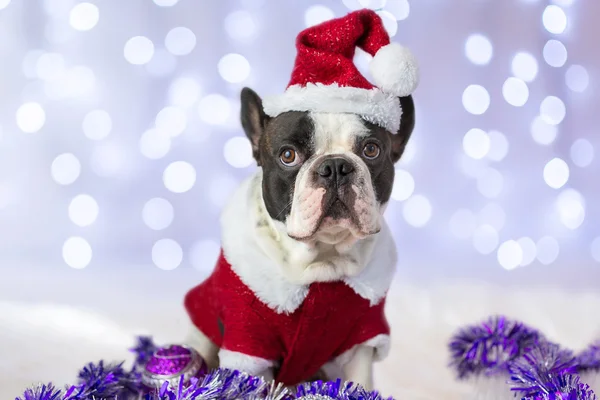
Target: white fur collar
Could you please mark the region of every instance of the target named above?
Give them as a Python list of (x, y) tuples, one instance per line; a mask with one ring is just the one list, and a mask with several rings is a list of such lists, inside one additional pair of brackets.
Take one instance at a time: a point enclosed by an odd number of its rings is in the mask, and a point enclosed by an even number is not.
[[(292, 254), (283, 252), (290, 238), (281, 234), (272, 219), (265, 215), (261, 191), (262, 173), (260, 169), (255, 175), (243, 182), (225, 208), (221, 217), (222, 243), (224, 253), (233, 270), (248, 287), (256, 294), (257, 298), (278, 313), (292, 313), (302, 304), (308, 292), (310, 282), (295, 282), (283, 269), (289, 263), (301, 263), (302, 259), (288, 260), (300, 254), (304, 257), (311, 253), (298, 242), (292, 244), (302, 250)], [(347, 285), (362, 297), (369, 300), (372, 305), (379, 303), (386, 294), (394, 273), (397, 259), (395, 245), (387, 225), (383, 221), (381, 232), (371, 238), (372, 243), (366, 243), (357, 253), (355, 258), (367, 266), (358, 275), (343, 278)], [(371, 259), (360, 260), (361, 256)]]

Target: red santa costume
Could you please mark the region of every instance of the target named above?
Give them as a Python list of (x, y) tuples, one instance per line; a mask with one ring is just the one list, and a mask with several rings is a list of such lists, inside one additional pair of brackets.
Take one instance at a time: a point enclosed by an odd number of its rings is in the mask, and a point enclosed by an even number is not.
[[(278, 253), (277, 242), (293, 239), (277, 236), (277, 229), (257, 223), (259, 219), (264, 222), (265, 210), (260, 190), (262, 175), (260, 171), (243, 184), (222, 214), (222, 252), (210, 277), (189, 292), (185, 299), (185, 306), (194, 325), (220, 349), (219, 358), (250, 360), (253, 366), (274, 367), (276, 381), (292, 385), (309, 379), (325, 365), (334, 362), (342, 365), (358, 344), (375, 348), (375, 360), (386, 357), (389, 341), (389, 327), (384, 314), (385, 297), (396, 265), (395, 245), (384, 221), (380, 233), (362, 240), (360, 259), (365, 260), (361, 274), (331, 282), (316, 282), (305, 284), (290, 282), (282, 271), (284, 262)], [(290, 83), (284, 95), (264, 100), (265, 113), (274, 116), (288, 110), (356, 113), (394, 132), (398, 130), (401, 112), (398, 97), (410, 94), (417, 84), (417, 67), (408, 50), (391, 43), (381, 20), (374, 11), (362, 10), (302, 31), (297, 39), (298, 54)], [(369, 83), (358, 71), (352, 61), (356, 45), (375, 57), (370, 67), (378, 87)], [(278, 223), (267, 218), (268, 225)]]

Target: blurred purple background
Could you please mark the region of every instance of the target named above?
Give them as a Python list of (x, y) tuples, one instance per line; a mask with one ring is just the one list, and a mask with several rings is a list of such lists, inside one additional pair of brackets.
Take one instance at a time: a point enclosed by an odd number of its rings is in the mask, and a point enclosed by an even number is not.
[[(419, 0), (334, 0), (308, 1), (244, 0), (214, 1), (182, 0), (89, 0), (0, 0), (0, 287), (0, 300), (41, 300), (101, 306), (97, 295), (121, 291), (138, 296), (163, 295), (176, 300), (211, 271), (219, 248), (218, 214), (233, 189), (256, 169), (239, 122), (239, 89), (248, 85), (264, 96), (285, 90), (295, 56), (294, 39), (303, 28), (363, 6), (378, 9), (393, 39), (411, 48), (421, 62), (422, 84), (416, 93), (417, 127), (403, 160), (397, 165), (397, 179), (387, 218), (397, 240), (399, 252), (398, 279), (423, 283), (480, 280), (507, 285), (540, 283), (573, 288), (597, 288), (600, 277), (600, 137), (598, 129), (599, 26), (600, 2), (579, 0)], [(356, 61), (367, 76), (368, 57), (359, 51)]]

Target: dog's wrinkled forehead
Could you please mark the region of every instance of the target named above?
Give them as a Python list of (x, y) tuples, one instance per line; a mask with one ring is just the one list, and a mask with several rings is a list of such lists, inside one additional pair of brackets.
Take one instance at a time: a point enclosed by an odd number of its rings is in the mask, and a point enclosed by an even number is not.
[(314, 113), (310, 115), (314, 125), (314, 132), (313, 130), (315, 151), (318, 154), (341, 154), (347, 152), (353, 152), (357, 141), (369, 135), (370, 131), (361, 118), (352, 114), (338, 114)]
[(273, 122), (267, 134), (266, 144), (272, 152), (277, 152), (283, 145), (293, 145), (300, 151), (304, 151), (304, 156), (308, 158), (314, 155), (333, 154), (341, 154), (355, 151), (357, 143), (364, 138), (375, 133), (378, 129), (354, 114), (344, 114), (297, 112), (289, 112), (279, 116)]

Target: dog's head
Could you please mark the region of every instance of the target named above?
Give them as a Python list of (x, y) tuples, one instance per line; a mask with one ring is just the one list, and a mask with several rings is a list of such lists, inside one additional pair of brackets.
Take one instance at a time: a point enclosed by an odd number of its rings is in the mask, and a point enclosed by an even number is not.
[(244, 129), (251, 143), (254, 157), (263, 171), (262, 194), (267, 211), (272, 219), (284, 223), (289, 236), (300, 241), (320, 240), (334, 244), (341, 237), (350, 234), (358, 240), (380, 231), (382, 214), (390, 197), (394, 180), (394, 164), (400, 159), (413, 130), (415, 121), (414, 103), (411, 96), (399, 98), (402, 114), (399, 132), (390, 132), (353, 114), (345, 113), (319, 113), (292, 111), (283, 113), (275, 117), (269, 117), (264, 112), (261, 98), (252, 89), (244, 88), (241, 94), (241, 118)]

